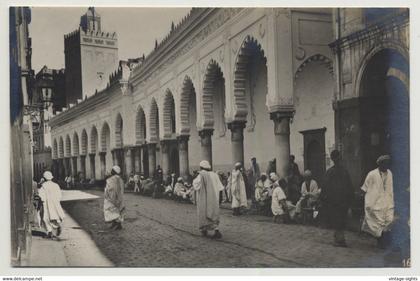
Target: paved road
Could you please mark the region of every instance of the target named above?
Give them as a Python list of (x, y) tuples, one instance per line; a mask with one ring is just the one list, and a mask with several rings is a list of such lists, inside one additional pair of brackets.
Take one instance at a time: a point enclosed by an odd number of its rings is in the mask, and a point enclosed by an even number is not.
[(221, 210), (221, 223), (220, 228), (224, 239), (217, 241), (201, 237), (196, 225), (196, 206), (163, 199), (154, 199), (130, 193), (125, 195), (125, 202), (127, 210), (123, 231), (108, 231), (107, 226), (103, 221), (103, 195), (101, 191), (88, 191), (97, 196), (101, 199), (63, 202), (64, 208), (91, 236), (100, 250), (117, 266), (124, 267), (366, 267), (401, 266), (400, 259), (396, 253), (389, 253), (376, 249), (374, 239), (351, 232), (346, 233), (350, 248), (337, 248), (330, 245), (333, 235), (332, 231), (311, 226), (273, 224), (268, 217), (249, 215), (234, 218), (229, 210)]

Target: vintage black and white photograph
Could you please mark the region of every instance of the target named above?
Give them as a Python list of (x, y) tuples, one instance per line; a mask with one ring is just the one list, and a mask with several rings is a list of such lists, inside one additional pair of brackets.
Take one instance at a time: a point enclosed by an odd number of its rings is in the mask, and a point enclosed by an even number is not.
[(10, 267), (237, 268), (411, 268), (410, 209), (410, 33), (410, 8), (390, 7), (121, 7), (90, 6), (81, 7), (33, 6), (9, 6), (10, 123), (10, 200)]

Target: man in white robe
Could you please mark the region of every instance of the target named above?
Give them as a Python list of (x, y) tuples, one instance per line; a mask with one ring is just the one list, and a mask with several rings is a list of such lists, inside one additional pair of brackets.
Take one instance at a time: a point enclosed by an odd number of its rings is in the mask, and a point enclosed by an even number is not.
[(123, 214), (124, 210), (125, 210), (123, 197), (124, 191), (124, 183), (120, 176), (121, 170), (120, 166), (114, 166), (111, 171), (111, 176), (106, 181), (106, 186), (104, 192), (104, 218), (106, 223), (111, 223), (111, 229), (118, 230), (122, 229), (122, 223), (124, 219)]
[(208, 161), (204, 160), (200, 162), (200, 171), (197, 177), (194, 179), (192, 187), (196, 192), (198, 219), (199, 228), (203, 236), (207, 236), (208, 231), (214, 231), (212, 238), (216, 239), (220, 239), (222, 236), (218, 228), (220, 215), (219, 204), (219, 194), (224, 188), (218, 176), (215, 172), (211, 171), (211, 167)]
[(235, 164), (235, 167), (231, 174), (231, 185), (232, 203), (233, 215), (236, 216), (241, 214), (240, 209), (242, 207), (247, 207), (247, 200), (245, 184), (241, 170), (242, 164), (239, 162)]
[(312, 178), (312, 173), (310, 170), (306, 170), (303, 175), (304, 181), (302, 184), (301, 189), (301, 197), (297, 203), (296, 206), (296, 213), (301, 213), (302, 209), (302, 207), (306, 207), (313, 208), (316, 204), (319, 198), (321, 191), (321, 190), (318, 186), (317, 182)]
[(43, 175), (45, 182), (43, 182), (41, 187), (38, 191), (39, 196), (41, 199), (43, 206), (42, 223), (47, 233), (47, 238), (55, 238), (61, 234), (61, 224), (65, 216), (65, 215), (60, 203), (61, 199), (61, 191), (59, 185), (52, 181), (53, 177), (52, 173), (49, 171), (45, 171)]
[(386, 247), (388, 235), (394, 218), (394, 205), (393, 182), (392, 172), (388, 169), (390, 160), (390, 155), (382, 155), (377, 160), (378, 168), (369, 172), (361, 189), (365, 192), (365, 217), (362, 226), (362, 230), (372, 235), (378, 239), (378, 247), (382, 248)]

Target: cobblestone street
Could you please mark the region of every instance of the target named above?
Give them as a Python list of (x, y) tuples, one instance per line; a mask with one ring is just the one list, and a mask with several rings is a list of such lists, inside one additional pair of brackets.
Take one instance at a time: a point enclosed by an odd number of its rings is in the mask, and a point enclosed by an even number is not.
[(102, 208), (103, 204), (101, 191), (88, 191), (102, 198), (87, 200), (62, 202), (65, 209), (90, 235), (104, 255), (117, 266), (124, 267), (368, 267), (401, 266), (395, 256), (375, 248), (375, 240), (352, 232), (346, 232), (349, 248), (336, 248), (331, 245), (332, 231), (311, 226), (293, 225), (275, 225), (267, 217), (248, 215), (234, 218), (229, 210), (222, 209), (220, 227), (223, 237), (219, 242), (201, 237), (196, 227), (196, 206), (164, 199), (154, 199), (130, 193), (125, 194), (125, 201), (127, 209), (123, 231), (108, 231), (107, 226), (104, 222)]

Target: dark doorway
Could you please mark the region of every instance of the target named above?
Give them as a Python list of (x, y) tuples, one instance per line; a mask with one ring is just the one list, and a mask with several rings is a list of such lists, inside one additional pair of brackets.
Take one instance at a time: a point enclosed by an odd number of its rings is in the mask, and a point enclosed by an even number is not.
[(179, 175), (179, 156), (178, 143), (175, 139), (173, 142), (172, 140), (170, 144), (169, 157), (170, 157), (169, 162), (169, 169), (170, 173), (175, 173), (178, 177)]
[(312, 172), (313, 177), (318, 183), (322, 181), (326, 169), (325, 154), (325, 134), (326, 128), (325, 128), (302, 131), (300, 132), (303, 136), (304, 140), (304, 169)]
[(407, 60), (397, 51), (390, 49), (385, 49), (375, 54), (369, 61), (363, 74), (360, 87), (361, 121), (361, 148), (362, 172), (363, 180), (369, 171), (377, 167), (376, 160), (381, 154), (389, 154), (391, 158), (391, 165), (390, 169), (393, 175), (393, 184), (395, 208), (395, 213), (399, 218), (393, 227), (394, 241), (403, 251), (404, 256), (408, 256), (409, 248), (409, 230), (408, 226), (410, 202), (409, 194), (410, 178), (409, 110), (409, 91), (408, 87), (409, 67)]
[(142, 162), (143, 172), (145, 177), (149, 177), (149, 164), (148, 153), (148, 149), (147, 145), (144, 145), (142, 148)]

